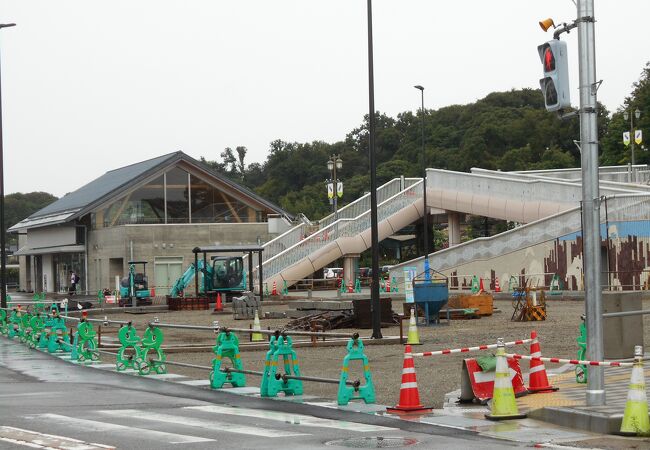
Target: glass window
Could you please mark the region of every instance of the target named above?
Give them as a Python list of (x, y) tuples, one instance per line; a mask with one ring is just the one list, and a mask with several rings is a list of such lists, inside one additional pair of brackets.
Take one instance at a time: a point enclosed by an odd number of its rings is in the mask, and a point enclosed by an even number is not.
[(97, 228), (128, 224), (147, 224), (164, 223), (164, 200), (163, 177), (160, 176), (129, 194), (117, 200), (102, 210), (98, 210), (95, 214), (95, 225)]
[(197, 177), (192, 175), (190, 179), (191, 181), (191, 195), (192, 205), (191, 209), (192, 217), (192, 223), (214, 223), (231, 222), (235, 223), (248, 222), (254, 222), (257, 218), (257, 212), (252, 208)]
[(178, 223), (189, 223), (189, 203), (188, 180), (188, 173), (180, 168), (174, 168), (166, 173), (167, 215), (167, 223), (171, 224)]

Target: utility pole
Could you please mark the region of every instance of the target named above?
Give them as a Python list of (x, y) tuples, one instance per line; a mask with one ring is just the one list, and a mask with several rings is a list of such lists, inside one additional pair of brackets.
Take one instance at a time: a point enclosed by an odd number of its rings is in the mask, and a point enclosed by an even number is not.
[[(601, 243), (600, 232), (600, 206), (598, 160), (597, 99), (598, 84), (596, 78), (594, 0), (577, 0), (577, 14), (579, 53), (580, 137), (582, 180), (584, 260), (585, 304), (587, 336), (587, 359), (600, 361), (604, 359), (602, 317), (602, 289), (600, 281), (600, 247)], [(589, 369), (586, 397), (587, 405), (593, 406), (606, 404), (603, 367), (592, 365)]]

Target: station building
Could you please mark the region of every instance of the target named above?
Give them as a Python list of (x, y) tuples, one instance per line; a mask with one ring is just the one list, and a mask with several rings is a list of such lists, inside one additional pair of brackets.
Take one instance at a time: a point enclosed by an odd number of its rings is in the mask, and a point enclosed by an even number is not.
[(189, 264), (194, 261), (193, 248), (199, 246), (239, 244), (262, 244), (288, 229), (294, 217), (276, 205), (214, 171), (204, 164), (179, 151), (110, 171), (58, 200), (11, 227), (8, 232), (19, 233), (19, 249), (15, 254), (19, 256), (20, 276), (19, 288), (28, 291), (67, 292), (71, 270), (82, 278), (78, 290), (93, 293), (105, 288), (115, 290), (116, 278), (128, 274), (128, 260), (146, 261), (150, 286), (155, 286), (157, 295), (164, 295)]

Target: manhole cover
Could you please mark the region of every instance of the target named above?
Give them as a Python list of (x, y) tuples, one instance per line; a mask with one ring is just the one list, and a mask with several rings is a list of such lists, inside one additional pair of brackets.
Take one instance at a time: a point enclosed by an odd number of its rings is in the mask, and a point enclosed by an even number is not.
[(354, 438), (342, 439), (326, 442), (326, 445), (333, 446), (338, 446), (350, 448), (398, 448), (413, 445), (419, 442), (415, 439), (399, 437), (367, 437), (365, 438)]

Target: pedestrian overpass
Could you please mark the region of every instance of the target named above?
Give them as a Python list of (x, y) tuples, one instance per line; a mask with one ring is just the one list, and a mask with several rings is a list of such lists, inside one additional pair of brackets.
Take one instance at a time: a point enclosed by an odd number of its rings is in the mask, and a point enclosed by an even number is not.
[[(574, 212), (579, 209), (582, 194), (579, 169), (554, 171), (508, 172), (473, 169), (471, 173), (449, 171), (440, 169), (427, 169), (427, 204), (430, 214), (447, 214), (449, 219), (450, 248), (436, 253), (431, 266), (444, 269), (464, 261), (494, 257), (559, 236), (574, 233), (580, 229), (579, 215)], [(316, 225), (301, 223), (278, 237), (264, 244), (263, 277), (269, 287), (275, 282), (280, 286), (285, 282), (290, 286), (345, 255), (356, 255), (370, 248), (370, 195), (366, 194), (333, 214), (324, 218)], [(424, 216), (422, 178), (396, 178), (379, 187), (377, 191), (379, 241), (386, 238)], [(491, 238), (482, 238), (460, 245), (460, 231), (451, 228), (461, 225), (454, 218), (461, 214), (469, 214), (531, 225), (519, 227)], [(602, 167), (600, 190), (602, 196), (633, 197), (650, 193), (650, 185), (639, 183), (628, 183), (631, 173), (628, 167)], [(650, 173), (645, 166), (634, 166), (634, 176), (637, 181), (650, 181)], [(422, 258), (395, 267), (396, 276), (406, 266), (421, 267)], [(257, 267), (252, 275), (257, 278)]]

